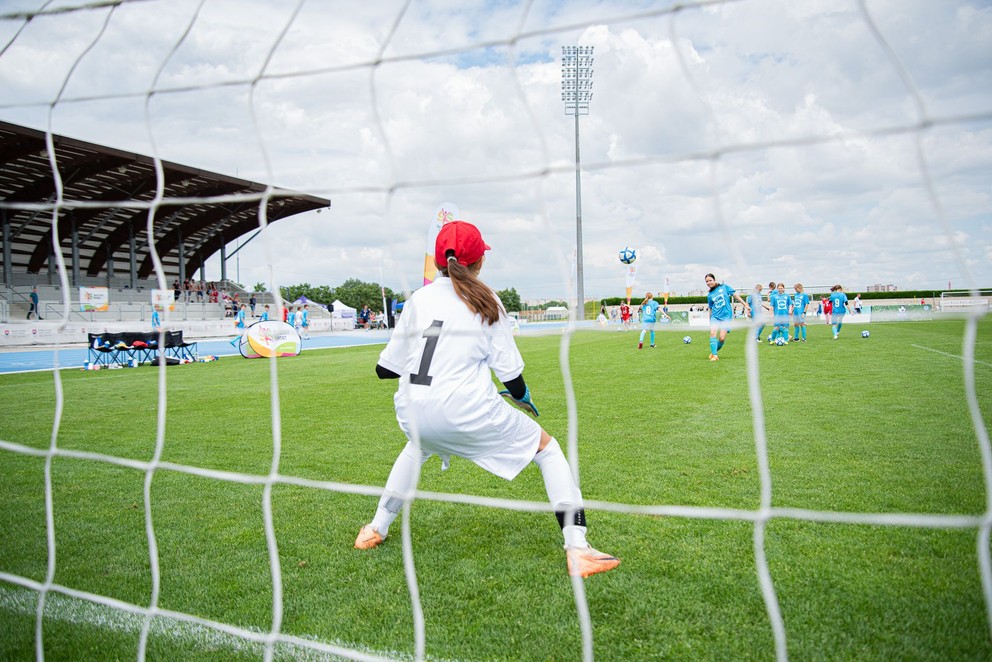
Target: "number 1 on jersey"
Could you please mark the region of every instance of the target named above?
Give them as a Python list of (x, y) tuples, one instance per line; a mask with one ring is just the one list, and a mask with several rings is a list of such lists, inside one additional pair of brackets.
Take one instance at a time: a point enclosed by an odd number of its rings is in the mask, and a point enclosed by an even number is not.
[(430, 366), (438, 341), (443, 321), (439, 320), (434, 320), (430, 326), (424, 330), (423, 337), (427, 339), (421, 359), (419, 370), (417, 373), (411, 374), (410, 383), (413, 384), (429, 386), (432, 381), (432, 377), (428, 374)]

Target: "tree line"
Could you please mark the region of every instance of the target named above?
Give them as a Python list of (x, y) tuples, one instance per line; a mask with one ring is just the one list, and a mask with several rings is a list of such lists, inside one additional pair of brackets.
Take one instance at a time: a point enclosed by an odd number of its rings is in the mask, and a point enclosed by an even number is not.
[[(353, 278), (336, 287), (305, 283), (286, 286), (282, 288), (283, 299), (292, 302), (303, 296), (315, 302), (328, 305), (337, 300), (352, 308), (359, 309), (366, 305), (376, 312), (382, 312), (383, 292), (385, 295), (386, 305), (390, 306), (394, 298), (399, 302), (406, 301), (403, 291), (395, 291), (388, 287), (381, 288), (378, 283), (366, 282)], [(519, 311), (528, 308), (521, 303), (520, 296), (514, 287), (496, 292), (507, 311)], [(253, 289), (257, 292), (267, 291), (266, 283), (256, 283)], [(561, 302), (549, 302), (545, 305), (565, 305)]]

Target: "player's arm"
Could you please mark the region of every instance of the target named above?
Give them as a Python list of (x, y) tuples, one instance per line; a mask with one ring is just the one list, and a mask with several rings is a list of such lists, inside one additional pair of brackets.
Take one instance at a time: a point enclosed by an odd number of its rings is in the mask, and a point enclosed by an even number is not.
[(385, 367), (380, 364), (377, 364), (375, 370), (377, 375), (379, 379), (397, 379), (401, 376)]
[(515, 378), (502, 382), (506, 390), (500, 391), (500, 395), (507, 399), (513, 404), (523, 411), (536, 417), (540, 415), (534, 404), (522, 373)]

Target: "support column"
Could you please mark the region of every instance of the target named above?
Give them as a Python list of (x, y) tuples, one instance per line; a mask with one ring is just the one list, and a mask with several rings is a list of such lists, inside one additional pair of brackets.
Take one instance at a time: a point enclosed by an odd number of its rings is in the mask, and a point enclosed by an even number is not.
[(2, 223), (2, 231), (3, 247), (2, 251), (3, 269), (3, 282), (8, 286), (12, 285), (12, 261), (10, 230), (10, 224), (6, 208), (0, 211), (0, 223)]
[(129, 231), (129, 239), (128, 243), (129, 247), (130, 286), (133, 291), (137, 286), (137, 272), (136, 239), (133, 223), (129, 223), (128, 229)]
[(74, 212), (70, 210), (69, 215), (71, 223), (71, 248), (72, 270), (72, 283), (75, 288), (81, 286), (80, 267), (80, 261), (78, 239), (79, 241), (78, 230)]

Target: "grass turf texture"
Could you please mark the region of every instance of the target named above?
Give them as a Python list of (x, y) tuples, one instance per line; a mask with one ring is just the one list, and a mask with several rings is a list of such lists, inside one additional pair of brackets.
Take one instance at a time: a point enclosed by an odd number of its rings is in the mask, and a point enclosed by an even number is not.
[[(985, 510), (979, 447), (967, 409), (960, 361), (962, 321), (871, 325), (869, 340), (852, 324), (833, 342), (826, 325), (811, 325), (807, 344), (758, 347), (774, 506), (823, 510), (977, 515)], [(570, 353), (578, 407), (581, 483), (587, 500), (757, 509), (759, 484), (743, 346), (750, 334), (732, 332), (717, 364), (709, 362), (706, 333), (659, 332), (657, 349), (636, 350), (637, 333), (585, 332), (573, 336)], [(976, 557), (977, 531), (814, 523), (779, 518), (768, 525), (765, 545), (793, 659), (990, 659), (992, 652)], [(589, 511), (590, 541), (624, 560), (619, 569), (586, 581), (597, 659), (771, 659), (775, 647), (755, 571), (750, 523)], [(581, 654), (580, 632), (557, 525), (551, 515), (418, 500), (412, 510), (413, 543), (430, 657), (450, 659), (577, 659)], [(277, 484), (272, 499), (284, 591), (283, 632), (392, 656), (413, 654), (413, 618), (403, 572), (399, 519), (383, 547), (363, 553), (350, 548), (359, 527), (371, 518), (376, 498)], [(263, 525), (262, 488), (159, 469), (152, 482), (152, 508), (161, 565), (160, 607), (264, 631), (270, 628), (272, 591)], [(378, 381), (372, 371), (380, 347), (311, 351), (278, 363), (283, 475), (381, 487), (403, 443), (391, 408), (395, 382)], [(52, 465), (58, 584), (139, 605), (149, 604), (151, 590), (141, 471), (85, 460), (56, 457)], [(218, 362), (168, 368), (164, 461), (226, 471), (268, 474), (273, 455), (269, 361), (226, 358)], [(66, 400), (58, 434), (59, 447), (149, 461), (154, 453), (159, 371), (146, 369), (61, 373)], [(44, 459), (0, 450), (0, 571), (44, 581), (47, 561), (44, 509)], [(130, 658), (136, 654), (140, 619), (53, 593), (47, 601), (43, 643), (48, 657)], [(55, 413), (53, 376), (38, 373), (0, 376), (0, 440), (47, 449)], [(540, 472), (532, 465), (509, 484), (457, 458), (447, 473), (435, 457), (423, 468), (421, 490), (545, 501)], [(518, 338), (542, 424), (566, 445), (567, 409), (558, 362), (560, 335)], [(148, 651), (156, 659), (258, 659), (260, 647), (158, 618)], [(0, 582), (0, 659), (33, 658), (35, 592)], [(992, 321), (979, 327), (975, 384), (986, 425), (992, 418)]]

